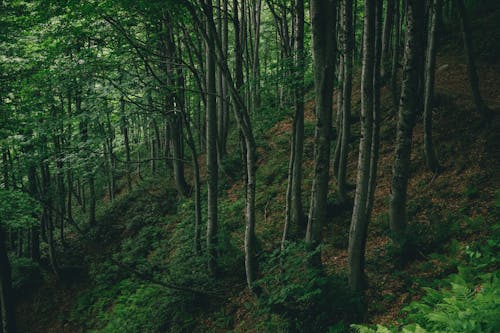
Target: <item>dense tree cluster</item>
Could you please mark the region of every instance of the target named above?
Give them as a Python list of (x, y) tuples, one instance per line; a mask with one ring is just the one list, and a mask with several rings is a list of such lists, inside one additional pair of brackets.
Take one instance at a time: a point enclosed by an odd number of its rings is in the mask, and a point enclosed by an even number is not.
[[(258, 163), (256, 116), (282, 109), (290, 110), (292, 121), (281, 252), (293, 242), (304, 241), (313, 253), (309, 264), (320, 269), (322, 236), (327, 227), (329, 196), (347, 208), (353, 203), (348, 243), (349, 287), (357, 293), (365, 288), (364, 257), (377, 180), (381, 120), (381, 88), (387, 86), (391, 92), (397, 119), (390, 203), (390, 226), (394, 243), (404, 251), (409, 236), (406, 231), (407, 190), (411, 167), (412, 133), (418, 114), (422, 113), (425, 130), (425, 162), (433, 173), (441, 172), (432, 137), (432, 118), (436, 45), (443, 20), (460, 20), (472, 94), (478, 112), (486, 119), (490, 112), (481, 98), (466, 7), (463, 0), (388, 0), (384, 1), (320, 0), (282, 0), (28, 1), (0, 1), (0, 151), (1, 157), (0, 208), (0, 267), (1, 333), (15, 333), (8, 252), (38, 261), (47, 259), (54, 276), (62, 274), (59, 260), (70, 241), (67, 228), (82, 234), (97, 226), (96, 210), (101, 197), (112, 202), (120, 192), (129, 191), (145, 176), (173, 178), (179, 196), (194, 198), (193, 255), (205, 255), (207, 272), (216, 279), (221, 273), (218, 258), (219, 194), (228, 156), (239, 154), (243, 184), (240, 195), (245, 198), (243, 235), (246, 282), (251, 292), (258, 296), (265, 292), (256, 284), (259, 274), (256, 203)], [(315, 115), (313, 175), (309, 198), (304, 195), (304, 103), (309, 89), (314, 89)], [(361, 74), (361, 109), (353, 108), (353, 72)], [(351, 126), (359, 118), (361, 133), (359, 143), (351, 136)], [(358, 151), (357, 170), (349, 170), (347, 159)], [(356, 184), (349, 184), (347, 174), (356, 174)]]

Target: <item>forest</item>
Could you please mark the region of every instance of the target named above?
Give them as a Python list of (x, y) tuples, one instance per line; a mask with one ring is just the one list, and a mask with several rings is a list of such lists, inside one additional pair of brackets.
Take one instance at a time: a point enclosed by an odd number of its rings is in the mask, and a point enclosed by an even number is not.
[(494, 0), (0, 0), (0, 333), (285, 332), (324, 333), (451, 332), (500, 332), (500, 2)]

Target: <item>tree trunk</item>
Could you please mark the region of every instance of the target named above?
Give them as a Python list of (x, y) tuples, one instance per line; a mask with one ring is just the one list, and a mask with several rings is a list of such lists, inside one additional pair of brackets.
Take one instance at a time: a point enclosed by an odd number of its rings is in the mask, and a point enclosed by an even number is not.
[(399, 94), (397, 83), (397, 79), (399, 70), (399, 60), (401, 37), (401, 29), (404, 16), (403, 11), (400, 7), (400, 0), (395, 0), (395, 22), (396, 26), (393, 48), (391, 67), (391, 73), (390, 86), (392, 99), (394, 107), (398, 108)]
[(53, 224), (53, 201), (51, 187), (51, 180), (49, 168), (46, 162), (42, 162), (41, 167), (41, 172), (42, 176), (41, 178), (42, 196), (44, 204), (43, 214), (42, 218), (43, 220), (43, 224), (47, 238), (49, 257), (50, 265), (54, 273), (58, 278), (59, 274), (59, 268), (56, 253), (53, 234), (54, 225)]
[[(206, 126), (207, 130), (206, 143), (207, 167), (207, 185), (208, 189), (207, 200), (208, 213), (207, 218), (207, 236), (208, 266), (209, 270), (212, 275), (216, 275), (217, 270), (216, 255), (217, 240), (218, 220), (218, 175), (217, 152), (217, 115), (216, 92), (216, 80), (215, 76), (216, 72), (215, 63), (214, 37), (208, 25), (207, 27), (206, 54), (207, 96)], [(209, 13), (211, 18), (213, 14), (211, 0), (205, 0)], [(220, 81), (223, 81), (221, 76)]]
[(15, 316), (15, 301), (12, 290), (11, 268), (7, 254), (7, 249), (5, 243), (6, 241), (5, 232), (0, 225), (0, 307), (1, 313), (0, 317), (1, 323), (1, 332), (6, 333), (16, 333), (17, 331)]
[[(109, 166), (109, 176), (108, 174), (110, 185), (110, 201), (114, 200), (116, 189), (116, 182), (115, 178), (116, 168), (116, 157), (114, 152), (113, 143), (115, 136), (115, 130), (111, 122), (110, 116), (111, 110), (106, 110), (107, 130), (107, 136), (106, 143), (108, 148)], [(157, 130), (157, 137), (159, 137), (159, 134)], [(107, 104), (105, 108), (107, 109)], [(159, 145), (159, 139), (158, 142)]]
[[(255, 226), (255, 185), (256, 163), (256, 145), (251, 124), (248, 108), (239, 92), (240, 88), (233, 79), (229, 70), (227, 61), (224, 57), (220, 40), (215, 37), (215, 51), (217, 64), (222, 71), (225, 80), (227, 81), (229, 90), (235, 106), (234, 110), (239, 129), (244, 140), (246, 151), (246, 188), (245, 199), (246, 204), (245, 211), (246, 218), (245, 231), (245, 266), (247, 285), (252, 292), (259, 294), (259, 290), (254, 284), (257, 271), (257, 262), (255, 257), (256, 251)], [(208, 7), (204, 3), (202, 7), (207, 24), (211, 33), (211, 37), (216, 36), (216, 30), (213, 18)], [(196, 10), (193, 5), (188, 2), (184, 2), (192, 17), (198, 24), (201, 27)], [(205, 41), (210, 39), (209, 35), (206, 33), (206, 29), (201, 29)], [(237, 4), (233, 8), (237, 8)]]
[[(387, 0), (386, 3), (383, 28), (382, 34), (381, 47), (381, 81), (386, 82), (387, 77), (391, 76), (390, 69), (389, 55), (391, 36), (391, 32), (393, 27), (395, 6), (395, 2), (399, 2), (401, 0)], [(381, 0), (378, 2), (382, 2)]]
[[(176, 186), (180, 195), (187, 196), (189, 193), (189, 187), (185, 179), (183, 153), (183, 135), (182, 116), (177, 112), (178, 108), (182, 108), (184, 102), (183, 97), (177, 91), (173, 94), (168, 92), (168, 86), (167, 89), (166, 103), (167, 111), (176, 110), (170, 117), (169, 125), (172, 162)], [(174, 79), (177, 74), (174, 67), (174, 63), (177, 59), (176, 50), (176, 46), (172, 29), (173, 29), (169, 17), (164, 17), (164, 28), (166, 31), (164, 38), (164, 60), (166, 64), (165, 69), (168, 82), (177, 89), (181, 89), (178, 82)]]
[(424, 154), (427, 168), (434, 173), (439, 172), (439, 164), (434, 149), (432, 134), (432, 115), (433, 109), (434, 87), (435, 66), (436, 58), (436, 40), (438, 32), (442, 5), (441, 0), (432, 0), (431, 9), (432, 11), (429, 18), (428, 27), (427, 50), (425, 60), (425, 72), (424, 77), (425, 81), (424, 94), (424, 111), (423, 115), (424, 125)]
[(455, 0), (455, 3), (460, 16), (460, 21), (464, 44), (464, 49), (466, 56), (467, 62), (468, 76), (475, 105), (477, 110), (484, 120), (488, 117), (490, 112), (480, 94), (479, 83), (476, 66), (471, 32), (469, 20), (464, 2), (463, 0)]
[[(31, 240), (30, 255), (32, 260), (36, 262), (40, 261), (40, 242), (39, 238), (40, 232), (40, 225), (33, 225), (30, 229), (31, 236)], [(33, 162), (29, 162), (28, 171), (28, 176), (29, 192), (32, 197), (38, 200), (40, 199), (39, 190), (38, 192), (37, 182), (36, 167)]]
[(294, 107), (295, 111), (293, 123), (290, 155), (291, 155), (289, 168), (287, 192), (286, 217), (282, 240), (282, 249), (290, 231), (294, 238), (304, 237), (306, 227), (302, 202), (302, 171), (304, 136), (304, 0), (295, 0), (295, 27), (294, 56), (296, 80), (294, 87)]
[[(222, 160), (226, 154), (226, 124), (225, 120), (227, 117), (227, 99), (226, 101), (227, 88), (221, 72), (219, 69), (217, 72), (217, 97), (218, 101), (217, 108), (217, 161), (222, 163)], [(227, 57), (228, 44), (227, 9), (228, 6), (227, 1), (224, 1), (223, 7), (221, 10), (221, 0), (216, 0), (217, 20), (217, 32), (222, 43), (224, 56)]]
[(90, 227), (95, 226), (96, 222), (96, 197), (94, 179), (94, 175), (92, 174), (88, 176), (89, 190), (89, 204), (88, 206), (89, 210), (88, 223)]
[(337, 177), (338, 187), (339, 202), (343, 202), (347, 201), (347, 163), (350, 135), (351, 96), (352, 92), (352, 67), (353, 55), (352, 57), (353, 48), (354, 32), (352, 23), (353, 11), (353, 0), (345, 0), (343, 8), (344, 36), (344, 80), (342, 84), (342, 93), (343, 97), (342, 116), (341, 143), (340, 147), (339, 164)]
[(410, 157), (412, 142), (412, 135), (415, 122), (416, 114), (418, 88), (419, 66), (420, 60), (423, 55), (423, 51), (421, 43), (422, 27), (422, 19), (423, 5), (420, 0), (408, 0), (407, 8), (405, 54), (401, 96), (400, 100), (395, 151), (395, 156), (391, 186), (392, 192), (390, 202), (390, 228), (396, 241), (401, 245), (404, 240), (407, 221), (406, 211), (407, 191), (407, 186), (410, 173)]
[[(314, 62), (314, 76), (316, 99), (316, 118), (314, 164), (314, 172), (310, 206), (306, 236), (306, 242), (313, 248), (320, 244), (322, 236), (322, 228), (326, 221), (327, 200), (329, 180), (330, 154), (330, 148), (332, 124), (332, 100), (334, 76), (336, 42), (334, 37), (336, 25), (336, 6), (333, 0), (311, 0), (310, 5), (313, 52)], [(321, 265), (320, 255), (316, 255), (313, 259), (313, 265)]]
[(201, 196), (200, 171), (195, 143), (191, 128), (185, 112), (183, 112), (183, 118), (186, 129), (188, 135), (187, 142), (189, 147), (191, 151), (192, 160), (193, 164), (194, 199), (195, 211), (195, 219), (194, 232), (195, 254), (201, 254), (201, 229), (202, 219)]
[(375, 57), (374, 51), (375, 51), (374, 39), (375, 35), (375, 2), (370, 0), (364, 0), (364, 27), (362, 69), (361, 98), (361, 135), (358, 162), (357, 181), (352, 218), (349, 235), (348, 258), (349, 266), (349, 285), (352, 290), (357, 291), (361, 290), (364, 286), (364, 257), (368, 223), (368, 218), (366, 212), (366, 206), (368, 195), (371, 147), (373, 124), (373, 80)]
[(381, 70), (382, 32), (382, 2), (377, 2), (376, 7), (375, 36), (375, 44), (373, 82), (373, 124), (370, 163), (370, 171), (368, 191), (367, 204), (366, 208), (368, 222), (371, 217), (371, 212), (373, 207), (375, 194), (378, 164), (380, 139), (380, 112), (381, 114), (380, 105)]
[(262, 0), (255, 0), (254, 3), (253, 14), (252, 12), (254, 34), (253, 53), (252, 71), (253, 79), (253, 99), (252, 103), (254, 112), (260, 108), (260, 63), (259, 50), (260, 42), (261, 20), (261, 14)]
[(9, 175), (8, 166), (7, 153), (7, 149), (4, 149), (2, 153), (2, 165), (3, 181), (4, 189), (8, 190), (9, 188)]
[(131, 170), (131, 154), (129, 136), (129, 130), (126, 122), (125, 113), (125, 101), (123, 95), (120, 99), (121, 117), (121, 125), (122, 133), (124, 137), (124, 142), (126, 161), (125, 160), (126, 178), (128, 191), (131, 191), (132, 187)]

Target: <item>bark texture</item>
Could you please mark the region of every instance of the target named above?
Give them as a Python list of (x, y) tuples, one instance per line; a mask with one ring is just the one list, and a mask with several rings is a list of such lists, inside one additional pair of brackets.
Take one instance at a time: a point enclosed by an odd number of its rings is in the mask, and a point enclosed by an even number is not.
[[(330, 148), (332, 125), (332, 96), (333, 90), (336, 43), (335, 39), (336, 17), (336, 3), (332, 0), (311, 0), (310, 5), (312, 37), (313, 53), (313, 62), (316, 109), (315, 144), (314, 153), (314, 172), (306, 237), (306, 242), (313, 248), (320, 244), (322, 236), (322, 228), (326, 221), (327, 200), (329, 180), (330, 154)], [(320, 259), (318, 255), (314, 260), (316, 264), (320, 264)]]
[(361, 99), (361, 134), (357, 172), (357, 183), (352, 217), (349, 235), (348, 256), (349, 272), (349, 285), (352, 290), (358, 291), (362, 289), (364, 284), (364, 256), (368, 222), (366, 207), (370, 172), (370, 164), (373, 118), (373, 76), (375, 56), (375, 47), (374, 43), (375, 31), (375, 2), (370, 0), (365, 0), (364, 5), (364, 14), (365, 12), (364, 27), (362, 68)]
[(424, 87), (424, 110), (423, 114), (424, 126), (424, 152), (427, 168), (436, 174), (439, 170), (439, 164), (435, 153), (432, 135), (432, 121), (433, 107), (435, 70), (436, 56), (436, 40), (439, 28), (438, 25), (441, 15), (442, 0), (431, 0), (431, 11), (428, 24), (428, 29), (427, 48), (425, 60)]
[(412, 144), (412, 137), (415, 121), (418, 103), (418, 89), (419, 67), (420, 59), (423, 55), (423, 51), (421, 43), (423, 2), (416, 0), (408, 0), (406, 20), (406, 38), (404, 54), (404, 62), (401, 95), (399, 105), (396, 142), (395, 149), (395, 158), (393, 166), (391, 186), (392, 193), (390, 200), (390, 227), (394, 237), (397, 242), (404, 241), (404, 235), (407, 222), (406, 209), (408, 180), (410, 175), (410, 156)]

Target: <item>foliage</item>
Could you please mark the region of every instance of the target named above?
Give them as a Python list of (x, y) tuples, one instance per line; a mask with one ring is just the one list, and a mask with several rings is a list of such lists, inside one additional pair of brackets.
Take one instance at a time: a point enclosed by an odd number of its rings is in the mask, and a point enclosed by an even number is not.
[(42, 282), (42, 275), (40, 267), (37, 263), (27, 258), (19, 257), (12, 257), (10, 261), (11, 265), (12, 273), (12, 285), (13, 289), (20, 293), (25, 293), (34, 289)]
[(412, 332), (496, 332), (500, 330), (500, 319), (497, 312), (500, 307), (500, 260), (497, 255), (500, 250), (500, 227), (496, 224), (492, 229), (492, 237), (484, 243), (474, 246), (466, 246), (464, 250), (466, 257), (458, 268), (458, 272), (439, 282), (442, 287), (438, 288), (424, 288), (426, 294), (419, 300), (413, 302), (403, 309), (407, 314), (404, 320), (405, 325), (400, 328), (389, 328), (379, 325), (375, 328), (359, 325), (352, 325), (359, 333)]
[(193, 319), (191, 314), (183, 308), (184, 303), (181, 297), (177, 297), (173, 296), (163, 288), (152, 285), (137, 285), (135, 282), (134, 289), (130, 293), (122, 294), (114, 301), (113, 307), (113, 311), (109, 313), (106, 326), (99, 332), (110, 333), (146, 332), (144, 331), (156, 332), (169, 329), (178, 332), (189, 332), (193, 324)]
[(263, 323), (264, 328), (271, 332), (280, 327), (293, 331), (312, 332), (319, 332), (324, 331), (336, 322), (350, 319), (360, 313), (361, 307), (358, 297), (345, 290), (346, 281), (344, 277), (338, 276), (328, 276), (321, 268), (310, 266), (311, 259), (320, 249), (309, 251), (303, 242), (297, 243), (288, 243), (283, 251), (277, 250), (271, 254), (264, 268), (264, 276), (258, 283), (267, 291), (265, 295), (261, 297), (259, 311), (263, 314), (277, 314), (282, 320), (276, 323), (270, 322)]
[[(111, 260), (104, 255), (101, 262), (96, 262), (91, 266), (90, 275), (93, 286), (79, 297), (71, 316), (71, 320), (79, 325), (94, 329), (98, 332), (155, 332), (162, 331), (191, 332), (196, 322), (193, 317), (209, 303), (202, 294), (173, 290), (154, 282), (168, 283), (198, 290), (211, 290), (217, 285), (204, 269), (206, 261), (205, 256), (194, 256), (192, 237), (194, 231), (192, 225), (192, 212), (188, 209), (174, 209), (175, 192), (165, 183), (152, 184), (146, 181), (130, 193), (121, 197), (106, 208), (100, 216), (100, 230), (107, 234), (106, 239), (118, 244), (110, 251)], [(220, 265), (229, 270), (239, 266), (241, 257), (236, 249), (227, 244), (221, 237), (220, 248), (222, 254)], [(113, 224), (125, 218), (128, 222), (120, 233), (105, 230), (113, 228)], [(178, 203), (178, 207), (183, 208), (192, 203), (186, 199)], [(96, 238), (103, 236), (92, 233)]]
[(33, 199), (23, 192), (17, 191), (10, 191), (1, 189), (0, 192), (0, 214), (1, 218), (0, 223), (0, 227), (12, 229), (24, 229), (33, 225), (37, 222), (36, 218), (40, 211), (40, 206)]

